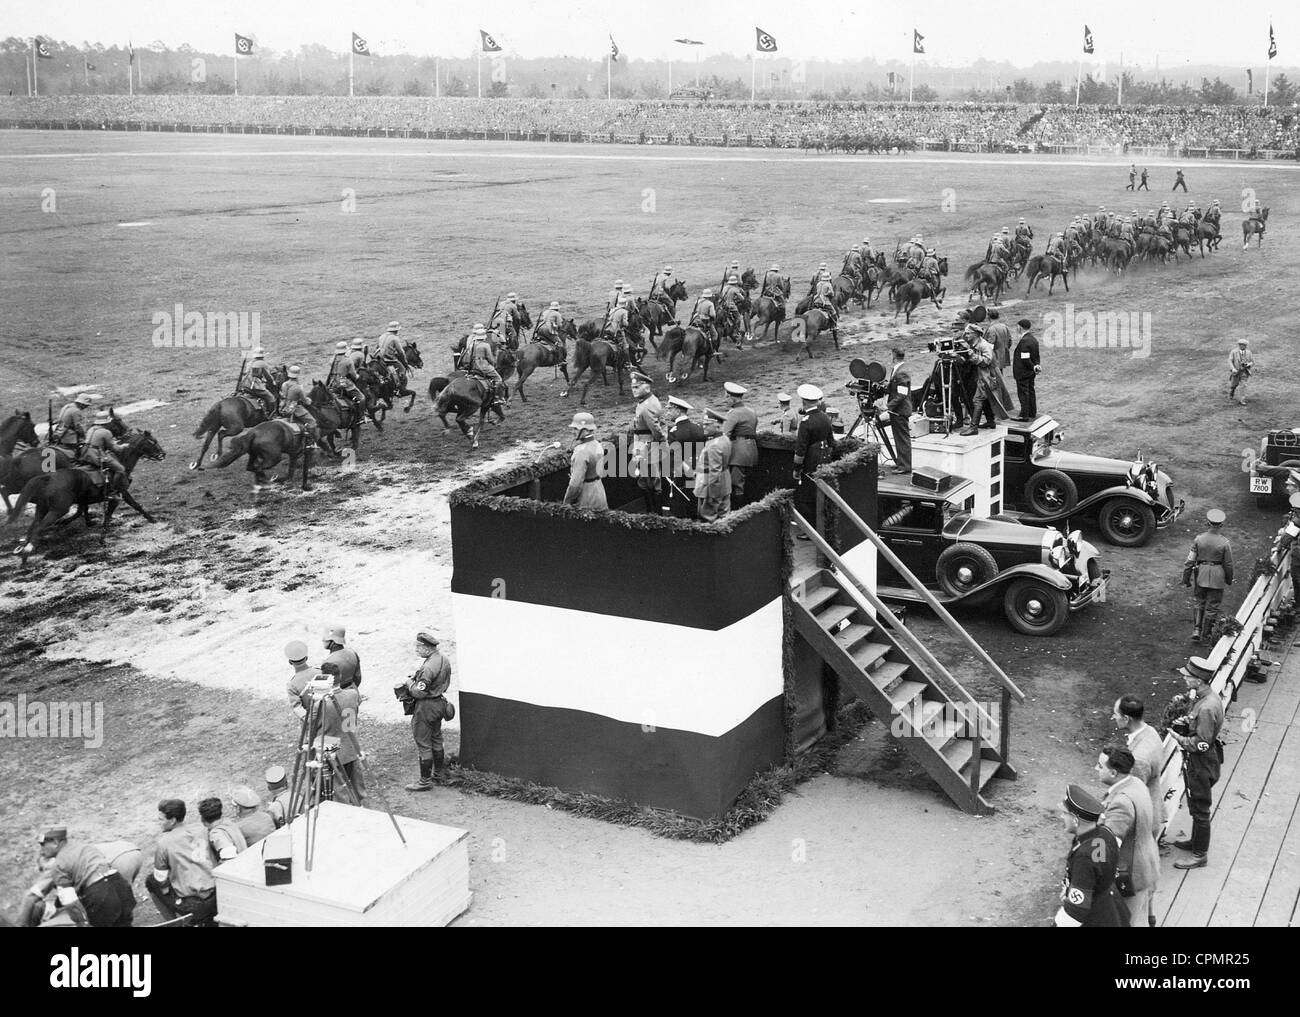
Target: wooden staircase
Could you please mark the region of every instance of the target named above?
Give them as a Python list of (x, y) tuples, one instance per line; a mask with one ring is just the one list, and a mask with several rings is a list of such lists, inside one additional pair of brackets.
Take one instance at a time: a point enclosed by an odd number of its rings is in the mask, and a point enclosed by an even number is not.
[(950, 696), (931, 675), (924, 658), (884, 624), (865, 609), (859, 591), (834, 569), (820, 568), (799, 578), (792, 590), (796, 630), (841, 679), (842, 685), (863, 700), (879, 720), (888, 719), (889, 731), (966, 813), (989, 814), (994, 809), (983, 795), (993, 777), (1014, 779), (1015, 773), (1000, 751), (1002, 718), (992, 717), (957, 686), (957, 696)]

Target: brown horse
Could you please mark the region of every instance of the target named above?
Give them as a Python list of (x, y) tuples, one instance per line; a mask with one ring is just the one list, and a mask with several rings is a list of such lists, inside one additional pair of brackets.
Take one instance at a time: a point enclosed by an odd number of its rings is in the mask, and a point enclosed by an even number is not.
[[(496, 399), (489, 399), (489, 386), (486, 381), (457, 371), (450, 377), (436, 377), (430, 380), (429, 397), (434, 403), (434, 411), (443, 425), (443, 435), (449, 430), (447, 413), (455, 413), (457, 425), (465, 436), (471, 440), (471, 449), (477, 449), (488, 409), (496, 414), (498, 424), (505, 419), (503, 405), (510, 392), (504, 381), (498, 390)], [(476, 415), (478, 420), (473, 424), (469, 423)]]
[(666, 327), (670, 327), (675, 322), (676, 304), (688, 298), (685, 284), (680, 280), (676, 280), (666, 291), (667, 302), (661, 299), (658, 294), (650, 298), (637, 298), (638, 309), (648, 328), (648, 337), (652, 347), (657, 351), (657, 346), (654, 341), (658, 337), (662, 336)]
[(1052, 293), (1056, 277), (1060, 277), (1065, 285), (1066, 291), (1069, 292), (1068, 279), (1068, 273), (1061, 259), (1053, 255), (1043, 254), (1032, 256), (1025, 267), (1025, 273), (1029, 279), (1026, 296), (1039, 284), (1044, 277), (1049, 278), (1049, 297)]
[(16, 482), (14, 478), (19, 458), (22, 452), (15, 454), (15, 448), (25, 451), (36, 451), (39, 458), (38, 438), (30, 413), (16, 411), (0, 425), (0, 493), (7, 509), (11, 507), (8, 496), (11, 490), (18, 491), (30, 476)]
[[(6, 458), (0, 452), (0, 494), (8, 508), (10, 505), (9, 496), (19, 494), (28, 481), (42, 474), (72, 468), (77, 465), (77, 459), (74, 451), (63, 446), (48, 445), (42, 446), (24, 438), (24, 442), (31, 447), (19, 451), (20, 445), (16, 443)], [(110, 421), (107, 427), (114, 438), (121, 438), (127, 431), (127, 427), (110, 406)], [(0, 440), (0, 449), (4, 441)]]
[(1006, 281), (1005, 271), (998, 265), (987, 261), (969, 266), (964, 275), (964, 280), (971, 285), (968, 304), (977, 296), (982, 300), (991, 299), (996, 305), (1001, 303), (1001, 293)]
[(332, 453), (338, 456), (342, 454), (336, 444), (335, 435), (348, 434), (349, 447), (354, 451), (358, 449), (361, 426), (364, 420), (364, 408), (360, 411), (351, 403), (337, 397), (318, 379), (313, 384), (309, 397), (312, 403), (312, 409), (322, 440)]
[(105, 502), (106, 506), (101, 526), (100, 545), (104, 546), (111, 518), (119, 501), (124, 501), (151, 523), (157, 520), (131, 496), (129, 489), (131, 474), (139, 460), (162, 461), (166, 454), (149, 431), (133, 431), (125, 435), (126, 450), (119, 456), (125, 475), (121, 483), (103, 480), (98, 470), (86, 468), (66, 469), (42, 474), (29, 480), (9, 513), (7, 523), (14, 524), (30, 502), (34, 507), (34, 517), (23, 542), (14, 549), (25, 565), (39, 538), (48, 526), (61, 520), (75, 504), (78, 512), (68, 521), (84, 518), (88, 527), (94, 524), (87, 510), (91, 504)]
[(1254, 217), (1248, 218), (1242, 221), (1243, 243), (1243, 251), (1248, 250), (1248, 241), (1252, 235), (1257, 236), (1257, 248), (1262, 247), (1262, 238), (1264, 234), (1269, 213), (1269, 207), (1263, 207), (1260, 212), (1258, 218)]
[(226, 451), (216, 462), (217, 467), (224, 468), (245, 455), (249, 458), (245, 470), (254, 474), (253, 493), (258, 494), (269, 484), (280, 482), (273, 475), (274, 469), (284, 457), (288, 457), (288, 467), (282, 481), (288, 481), (298, 460), (302, 459), (302, 491), (312, 490), (309, 475), (312, 457), (311, 450), (306, 444), (306, 434), (301, 428), (282, 419), (274, 419), (262, 422), (237, 434), (230, 440)]
[(571, 388), (589, 371), (589, 376), (583, 386), (580, 402), (584, 403), (592, 381), (598, 373), (604, 384), (608, 386), (607, 369), (611, 367), (615, 370), (620, 396), (624, 392), (622, 376), (624, 370), (632, 370), (639, 365), (644, 354), (644, 347), (639, 344), (643, 323), (635, 309), (629, 309), (628, 326), (630, 358), (624, 356), (612, 341), (599, 337), (600, 326), (594, 321), (588, 321), (579, 327), (575, 347), (574, 364), (575, 372), (571, 383), (560, 395), (566, 398)]
[(813, 341), (824, 331), (829, 330), (835, 345), (835, 349), (839, 351), (838, 328), (821, 308), (814, 308), (803, 313), (796, 314), (792, 320), (793, 324), (789, 338), (797, 342), (803, 342), (809, 359), (813, 358)]
[(910, 315), (915, 312), (920, 303), (926, 299), (931, 300), (937, 308), (942, 308), (944, 292), (935, 290), (927, 279), (916, 278), (905, 284), (898, 289), (895, 299), (895, 320), (900, 312), (905, 312), (905, 322), (910, 324)]
[(518, 380), (514, 391), (523, 401), (527, 401), (523, 391), (524, 383), (538, 367), (554, 367), (563, 373), (567, 387), (569, 383), (569, 376), (567, 364), (567, 340), (577, 338), (577, 331), (574, 319), (570, 318), (562, 321), (559, 328), (558, 345), (534, 339), (518, 353)]
[(1193, 237), (1200, 250), (1203, 259), (1207, 246), (1212, 254), (1216, 251), (1222, 239), (1218, 225), (1212, 221), (1204, 219), (1197, 224)]
[[(660, 348), (660, 357), (666, 353), (668, 360), (666, 379), (670, 384), (689, 382), (696, 366), (702, 362), (704, 380), (708, 381), (708, 369), (710, 361), (716, 357), (713, 347), (701, 329), (695, 326), (679, 326), (672, 327), (665, 335), (664, 341)], [(674, 373), (674, 365), (679, 355), (687, 366), (685, 376), (679, 376)]]

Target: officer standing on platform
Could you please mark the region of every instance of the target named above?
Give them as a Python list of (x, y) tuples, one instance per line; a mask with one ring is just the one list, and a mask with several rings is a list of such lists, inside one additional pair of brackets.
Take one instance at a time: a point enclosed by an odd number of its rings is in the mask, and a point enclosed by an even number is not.
[(1196, 699), (1183, 724), (1174, 723), (1168, 731), (1181, 747), (1188, 808), (1193, 823), (1190, 839), (1176, 841), (1174, 847), (1191, 852), (1191, 858), (1174, 862), (1176, 869), (1191, 869), (1207, 866), (1211, 832), (1212, 789), (1220, 775), (1223, 753), (1219, 735), (1224, 722), (1223, 701), (1210, 685), (1215, 673), (1205, 658), (1192, 657), (1181, 670), (1189, 693)]
[(412, 731), (418, 753), (420, 777), (415, 783), (406, 786), (406, 791), (417, 792), (429, 790), (446, 776), (445, 756), (441, 728), (443, 721), (455, 716), (444, 696), (450, 684), (452, 670), (449, 660), (438, 650), (439, 640), (428, 632), (420, 632), (416, 637), (415, 647), (418, 655), (423, 658), (420, 666), (406, 684), (406, 690), (414, 701), (412, 716)]
[(697, 502), (697, 514), (702, 521), (711, 522), (725, 515), (731, 508), (731, 480), (728, 465), (731, 453), (730, 441), (722, 432), (722, 422), (716, 419), (706, 417), (703, 427), (707, 440), (696, 462), (694, 490)]
[(780, 410), (780, 417), (774, 423), (776, 430), (782, 434), (796, 434), (800, 421), (800, 416), (797, 410), (791, 408), (791, 398), (787, 393), (781, 392), (777, 397)]
[(309, 682), (316, 676), (317, 672), (308, 665), (308, 648), (305, 642), (297, 639), (285, 645), (284, 654), (295, 671), (287, 685), (286, 690), (290, 705), (301, 719), (306, 715), (301, 703), (301, 698)]
[(634, 371), (631, 376), (634, 396), (637, 402), (631, 434), (632, 470), (637, 486), (643, 493), (647, 513), (658, 515), (661, 511), (660, 502), (662, 490), (664, 433), (660, 420), (663, 406), (653, 392), (650, 377)]
[(730, 459), (728, 465), (731, 478), (731, 504), (733, 509), (742, 506), (748, 470), (759, 463), (756, 439), (758, 421), (756, 412), (743, 403), (747, 388), (730, 381), (723, 384), (730, 406), (725, 416), (711, 410), (706, 410), (707, 415), (722, 422), (722, 432), (731, 442)]
[(887, 383), (886, 408), (894, 445), (895, 461), (892, 472), (896, 474), (911, 474), (912, 468), (911, 417), (914, 411), (910, 397), (911, 389), (910, 376), (903, 367), (905, 354), (901, 347), (894, 347), (892, 351), (893, 361)]
[(562, 503), (580, 508), (607, 510), (608, 506), (601, 473), (604, 454), (600, 443), (595, 440), (595, 419), (589, 412), (578, 412), (574, 416), (569, 427), (576, 432), (576, 441), (571, 460), (570, 478)]
[[(824, 463), (830, 460), (834, 439), (832, 422), (821, 406), (823, 394), (819, 388), (810, 384), (802, 384), (796, 391), (802, 403), (802, 420), (797, 433), (793, 474), (796, 510), (812, 525), (816, 526), (816, 487), (810, 477)], [(802, 540), (811, 539), (800, 527), (795, 535)]]
[(678, 396), (670, 396), (668, 403), (678, 413), (667, 433), (671, 469), (670, 474), (675, 487), (670, 486), (668, 496), (671, 503), (683, 497), (688, 500), (684, 508), (684, 515), (688, 518), (693, 515), (695, 506), (691, 491), (697, 458), (706, 440), (705, 430), (689, 416), (694, 406)]
[(1115, 834), (1099, 823), (1105, 808), (1102, 803), (1080, 786), (1070, 784), (1058, 810), (1065, 828), (1073, 837), (1060, 892), (1060, 907), (1054, 919), (1055, 927), (1129, 927), (1128, 910), (1121, 905), (1115, 886), (1120, 850)]
[(1211, 528), (1197, 535), (1185, 563), (1182, 578), (1184, 586), (1194, 587), (1195, 603), (1192, 642), (1198, 642), (1211, 637), (1214, 625), (1218, 617), (1225, 587), (1233, 582), (1233, 568), (1231, 544), (1221, 531), (1226, 516), (1222, 510), (1215, 508), (1208, 511), (1206, 516)]

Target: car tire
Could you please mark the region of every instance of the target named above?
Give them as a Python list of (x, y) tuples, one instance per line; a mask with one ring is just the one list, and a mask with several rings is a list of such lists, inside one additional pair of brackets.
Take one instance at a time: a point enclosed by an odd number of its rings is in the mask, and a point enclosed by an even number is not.
[(981, 546), (973, 543), (959, 542), (945, 549), (939, 556), (936, 566), (936, 580), (945, 594), (955, 597), (963, 596), (971, 590), (994, 578), (998, 573), (998, 567), (991, 553)]
[(1129, 498), (1117, 497), (1108, 500), (1102, 506), (1098, 516), (1098, 525), (1107, 541), (1113, 545), (1123, 547), (1139, 547), (1148, 544), (1156, 528), (1155, 513), (1151, 507)]
[(1024, 488), (1024, 501), (1034, 515), (1047, 516), (1069, 511), (1074, 508), (1078, 500), (1077, 487), (1069, 476), (1059, 470), (1043, 468), (1030, 477)]
[(1004, 613), (1014, 628), (1025, 634), (1035, 636), (1048, 636), (1056, 634), (1065, 625), (1069, 615), (1068, 599), (1063, 591), (1035, 579), (1019, 579), (1009, 584), (1003, 599)]

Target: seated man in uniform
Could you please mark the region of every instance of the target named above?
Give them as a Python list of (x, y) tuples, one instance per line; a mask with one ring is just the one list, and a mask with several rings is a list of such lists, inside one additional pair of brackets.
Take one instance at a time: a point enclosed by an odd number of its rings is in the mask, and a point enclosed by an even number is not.
[(490, 404), (497, 401), (502, 380), (495, 366), (495, 355), (492, 344), (488, 340), (485, 327), (476, 324), (473, 334), (467, 344), (467, 354), (469, 361), (466, 371), (467, 375), (480, 379), (487, 389), (486, 397)]
[(331, 370), (331, 388), (350, 402), (357, 417), (361, 418), (365, 416), (366, 402), (356, 383), (357, 377), (355, 364), (349, 354), (349, 342), (339, 341), (336, 345), (336, 351)]
[(713, 299), (713, 290), (706, 288), (702, 292), (691, 319), (690, 325), (699, 329), (704, 335), (715, 355), (720, 343), (715, 326), (717, 311)]
[(538, 327), (534, 335), (535, 340), (554, 346), (559, 346), (561, 339), (561, 329), (563, 322), (559, 302), (553, 300), (547, 309), (541, 313)]
[(314, 418), (307, 408), (312, 405), (299, 380), (301, 370), (296, 364), (288, 367), (286, 380), (281, 387), (281, 404), (280, 417), (289, 420), (303, 428), (304, 432), (308, 437), (309, 445), (313, 447), (319, 443), (320, 435)]

